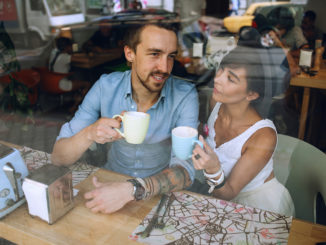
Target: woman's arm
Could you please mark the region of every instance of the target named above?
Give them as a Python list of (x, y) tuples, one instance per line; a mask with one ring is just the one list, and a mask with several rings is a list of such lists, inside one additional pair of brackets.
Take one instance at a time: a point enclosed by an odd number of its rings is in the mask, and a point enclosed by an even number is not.
[[(242, 189), (265, 167), (272, 155), (275, 149), (277, 136), (274, 130), (270, 128), (262, 128), (252, 135), (244, 145), (242, 149), (241, 157), (235, 165), (225, 183), (220, 189), (214, 189), (213, 194), (216, 197), (226, 200), (230, 200), (237, 196)], [(220, 167), (219, 161), (216, 155), (215, 161), (210, 157), (210, 162), (206, 156), (215, 153), (204, 141), (206, 154), (200, 147), (196, 147), (193, 155), (200, 154), (201, 158), (197, 160), (193, 156), (193, 161), (196, 169), (205, 169), (208, 174), (216, 173)], [(218, 179), (220, 175), (215, 178)]]

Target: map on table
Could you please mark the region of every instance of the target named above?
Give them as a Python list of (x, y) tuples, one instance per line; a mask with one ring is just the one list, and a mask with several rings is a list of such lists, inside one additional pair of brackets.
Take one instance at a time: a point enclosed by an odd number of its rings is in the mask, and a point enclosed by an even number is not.
[(176, 192), (171, 194), (169, 198), (173, 198), (173, 203), (165, 202), (157, 217), (157, 221), (150, 233), (149, 237), (144, 237), (143, 231), (148, 227), (149, 223), (154, 224), (151, 221), (157, 209), (157, 204), (129, 237), (132, 240), (148, 244), (239, 244), (287, 244), (292, 218), (287, 216), (242, 205), (210, 197), (195, 195), (191, 195), (187, 193)]
[[(32, 149), (28, 147), (23, 147), (20, 151), (21, 154), (29, 171), (35, 170), (36, 169), (46, 164), (51, 164), (51, 154), (45, 152)], [(72, 182), (73, 186), (74, 186), (79, 183), (83, 180), (85, 179), (91, 174), (98, 170), (99, 168), (93, 166), (88, 164), (85, 162), (76, 162), (76, 163), (68, 167), (72, 170)]]

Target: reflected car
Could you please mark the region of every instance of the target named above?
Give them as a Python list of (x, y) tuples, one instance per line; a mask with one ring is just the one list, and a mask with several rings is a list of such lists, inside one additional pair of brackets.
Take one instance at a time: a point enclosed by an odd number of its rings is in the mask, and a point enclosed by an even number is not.
[(160, 9), (152, 9), (148, 8), (150, 9), (136, 10), (125, 10), (112, 15), (98, 17), (91, 20), (91, 23), (94, 23), (106, 20), (113, 24), (121, 24), (137, 22), (156, 21), (163, 21), (171, 20), (176, 22), (179, 21), (179, 16), (178, 14), (174, 12), (170, 12), (166, 10)]
[[(242, 16), (234, 16), (224, 17), (223, 22), (224, 28), (226, 28), (228, 32), (234, 33), (238, 33), (241, 28), (245, 26), (252, 26), (252, 20), (254, 19), (255, 15), (261, 12), (261, 11), (266, 12), (262, 9), (269, 7), (266, 9), (272, 10), (270, 9), (278, 6), (281, 5), (289, 4), (289, 2), (263, 2), (261, 3), (255, 3), (251, 4)], [(265, 13), (264, 15), (265, 17), (267, 13)]]
[(141, 10), (126, 10), (110, 15), (105, 15), (94, 18), (82, 24), (74, 26), (71, 29), (72, 34), (73, 38), (77, 43), (79, 47), (82, 47), (83, 43), (90, 38), (95, 31), (98, 30), (99, 26), (102, 25), (112, 26), (117, 33), (118, 39), (122, 39), (124, 35), (128, 30), (130, 28), (136, 25), (148, 22), (168, 22), (174, 24), (179, 25), (180, 21), (179, 16), (177, 13), (159, 9), (143, 9)]

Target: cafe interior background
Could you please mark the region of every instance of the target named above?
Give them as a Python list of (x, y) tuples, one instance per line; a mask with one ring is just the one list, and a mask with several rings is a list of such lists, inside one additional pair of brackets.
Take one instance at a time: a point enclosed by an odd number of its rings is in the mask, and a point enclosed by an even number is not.
[[(83, 94), (80, 90), (66, 92), (56, 88), (58, 81), (69, 74), (56, 74), (48, 70), (50, 55), (55, 46), (55, 39), (61, 36), (72, 40), (73, 56), (77, 57), (71, 65), (79, 80), (87, 81), (90, 87), (101, 74), (129, 69), (120, 46), (123, 34), (134, 24), (145, 21), (163, 21), (179, 23), (179, 51), (173, 74), (184, 78), (197, 86), (200, 102), (200, 121), (204, 123), (208, 117), (209, 100), (212, 89), (212, 73), (205, 65), (208, 56), (214, 52), (226, 48), (230, 40), (239, 40), (239, 32), (230, 32), (224, 24), (223, 20), (230, 15), (243, 15), (250, 5), (257, 2), (278, 2), (274, 1), (239, 0), (239, 8), (230, 13), (228, 0), (208, 0), (204, 1), (190, 0), (144, 0), (140, 1), (122, 0), (25, 0), (0, 0), (0, 95), (1, 99), (0, 118), (0, 139), (12, 143), (51, 153), (56, 138), (63, 123), (72, 117)], [(304, 131), (299, 137), (301, 106), (304, 99), (304, 87), (288, 85), (286, 91), (272, 99), (272, 104), (268, 114), (276, 126), (279, 133), (302, 139), (322, 151), (326, 153), (326, 103), (325, 90), (312, 87)], [(85, 43), (104, 23), (117, 33), (114, 48), (107, 54), (99, 55), (83, 47)], [(314, 10), (317, 15), (316, 27), (324, 33), (322, 45), (325, 45), (326, 21), (325, 12), (326, 8), (323, 0), (298, 0), (287, 2), (301, 6), (296, 18), (299, 24), (304, 10)], [(108, 146), (98, 145), (97, 150), (88, 150), (83, 157), (88, 163), (100, 166), (104, 163)], [(326, 224), (325, 206), (321, 196), (318, 197), (320, 222)], [(139, 2), (135, 6), (133, 2)]]

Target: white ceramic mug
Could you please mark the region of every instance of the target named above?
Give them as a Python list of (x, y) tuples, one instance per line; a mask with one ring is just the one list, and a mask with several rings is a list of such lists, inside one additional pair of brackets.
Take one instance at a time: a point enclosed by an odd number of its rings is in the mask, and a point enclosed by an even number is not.
[(148, 130), (150, 118), (150, 115), (146, 113), (133, 111), (127, 111), (129, 112), (125, 112), (123, 116), (121, 115), (114, 115), (113, 118), (115, 118), (120, 117), (122, 121), (124, 129), (124, 132), (121, 132), (118, 128), (114, 128), (119, 134), (125, 138), (128, 143), (135, 144), (141, 144), (144, 140), (146, 136)]
[(181, 126), (174, 128), (172, 131), (172, 148), (174, 153), (179, 159), (186, 160), (189, 158), (191, 158), (193, 149), (195, 146), (195, 144), (199, 144), (203, 149), (203, 144), (198, 139), (198, 132), (196, 129), (186, 126)]

